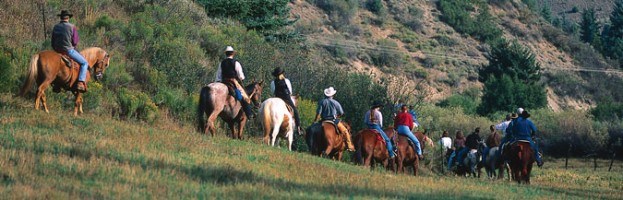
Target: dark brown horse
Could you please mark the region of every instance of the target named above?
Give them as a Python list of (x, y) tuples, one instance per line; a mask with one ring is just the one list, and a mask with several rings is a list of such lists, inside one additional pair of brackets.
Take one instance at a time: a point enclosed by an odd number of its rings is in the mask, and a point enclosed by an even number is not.
[[(402, 135), (398, 135), (396, 143), (398, 150), (398, 155), (396, 161), (399, 172), (405, 173), (405, 166), (411, 166), (413, 169), (413, 176), (417, 176), (419, 164), (419, 161), (416, 150), (409, 144), (410, 141), (408, 137)], [(425, 135), (420, 130), (414, 133), (416, 138), (420, 141), (420, 146), (422, 153), (427, 145), (424, 144), (425, 139)]]
[[(390, 160), (389, 153), (385, 144), (382, 140), (381, 136), (373, 129), (364, 129), (359, 132), (353, 139), (356, 148), (355, 157), (356, 161), (357, 161), (364, 166), (373, 168), (376, 162), (381, 163), (387, 170), (391, 169), (395, 171), (395, 168), (393, 164)], [(389, 127), (383, 130), (389, 138), (393, 138), (397, 133), (393, 127)]]
[[(339, 134), (336, 126), (332, 122), (326, 121), (325, 122), (312, 124), (311, 126), (306, 129), (306, 141), (312, 155), (316, 155), (333, 159), (338, 161), (342, 159), (343, 151), (347, 148), (345, 134)], [(351, 129), (350, 125), (346, 122), (341, 122), (348, 130), (350, 133)]]
[(504, 153), (504, 156), (508, 158), (513, 180), (517, 181), (518, 183), (522, 183), (522, 181), (527, 184), (531, 183), (530, 182), (530, 175), (533, 163), (535, 162), (534, 153), (533, 149), (531, 147), (529, 142), (525, 141), (517, 141), (519, 142), (512, 143)]
[[(241, 103), (229, 94), (227, 86), (225, 84), (218, 82), (208, 84), (201, 89), (198, 110), (198, 119), (199, 129), (205, 133), (214, 136), (216, 129), (214, 123), (218, 117), (221, 117), (227, 124), (231, 132), (231, 137), (235, 139), (242, 139), (242, 135), (247, 118), (244, 112), (243, 112)], [(263, 81), (258, 82), (254, 82), (246, 86), (245, 90), (255, 107), (259, 107), (259, 101), (261, 97)], [(204, 114), (208, 115), (207, 122), (204, 119)]]
[[(82, 104), (82, 93), (77, 91), (74, 86), (77, 82), (79, 71), (79, 65), (72, 61), (72, 67), (69, 67), (63, 60), (60, 54), (54, 51), (46, 50), (37, 54), (32, 57), (26, 81), (22, 87), (20, 92), (20, 96), (24, 96), (31, 88), (35, 80), (37, 84), (37, 91), (35, 99), (35, 109), (39, 110), (41, 104), (47, 113), (49, 113), (45, 91), (51, 84), (54, 92), (59, 92), (63, 89), (74, 92), (75, 100), (74, 115), (78, 115), (78, 112), (83, 113)], [(90, 70), (92, 69), (95, 75), (96, 80), (101, 79), (104, 71), (109, 66), (110, 56), (107, 52), (100, 48), (95, 47), (91, 47), (80, 51), (89, 64), (89, 71), (87, 71), (87, 82), (89, 81), (91, 74)]]

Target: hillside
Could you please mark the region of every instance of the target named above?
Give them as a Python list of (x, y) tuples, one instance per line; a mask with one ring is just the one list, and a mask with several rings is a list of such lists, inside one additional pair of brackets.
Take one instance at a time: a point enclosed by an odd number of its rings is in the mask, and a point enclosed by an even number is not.
[(47, 114), (30, 109), (31, 104), (7, 95), (0, 95), (0, 108), (0, 193), (6, 199), (37, 199), (41, 198), (62, 199), (94, 199), (124, 198), (141, 199), (186, 199), (190, 198), (227, 199), (343, 199), (347, 198), (364, 199), (422, 199), (514, 199), (518, 198), (579, 199), (593, 198), (616, 199), (622, 196), (621, 166), (618, 162), (612, 172), (606, 172), (607, 161), (600, 161), (599, 174), (587, 169), (590, 165), (580, 160), (571, 162), (572, 169), (560, 170), (564, 162), (549, 160), (547, 167), (533, 169), (532, 186), (519, 186), (510, 182), (436, 175), (423, 166), (421, 176), (415, 177), (368, 169), (345, 162), (338, 162), (313, 156), (300, 152), (289, 152), (284, 148), (269, 147), (259, 144), (260, 138), (251, 133), (246, 141), (231, 140), (221, 135), (214, 137), (196, 134), (191, 128), (178, 126), (173, 122), (164, 122), (149, 126), (143, 123), (121, 121), (90, 114), (79, 117), (68, 117), (63, 111)]

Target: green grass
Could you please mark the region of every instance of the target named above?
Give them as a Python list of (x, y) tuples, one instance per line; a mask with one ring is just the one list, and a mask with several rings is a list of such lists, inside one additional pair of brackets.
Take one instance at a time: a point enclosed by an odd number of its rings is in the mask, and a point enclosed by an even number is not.
[(573, 160), (568, 170), (561, 169), (565, 161), (549, 159), (545, 168), (535, 168), (531, 186), (527, 186), (505, 181), (494, 181), (438, 175), (426, 170), (418, 177), (398, 175), (380, 170), (373, 171), (347, 163), (318, 158), (305, 153), (289, 152), (284, 148), (274, 148), (259, 144), (260, 139), (255, 137), (242, 141), (229, 140), (222, 134), (213, 138), (196, 133), (191, 126), (186, 127), (163, 121), (150, 125), (143, 123), (119, 121), (106, 116), (87, 114), (74, 118), (69, 110), (52, 109), (51, 114), (33, 110), (30, 102), (0, 94), (0, 193), (3, 198), (34, 198), (71, 199), (79, 198), (152, 199), (224, 198), (231, 199), (325, 199), (345, 198), (366, 199), (393, 198), (472, 199), (576, 199), (597, 198), (614, 199), (623, 197), (623, 176), (620, 162), (616, 163), (613, 172), (607, 172), (606, 161), (601, 161), (597, 173), (592, 170), (592, 161), (587, 164), (582, 160)]

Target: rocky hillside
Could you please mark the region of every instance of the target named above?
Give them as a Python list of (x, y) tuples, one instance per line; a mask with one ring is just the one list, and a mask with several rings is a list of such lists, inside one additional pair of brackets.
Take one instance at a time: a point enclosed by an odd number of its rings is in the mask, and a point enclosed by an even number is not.
[[(333, 53), (333, 59), (349, 70), (374, 74), (378, 77), (397, 76), (407, 77), (412, 86), (424, 79), (428, 101), (439, 101), (451, 95), (482, 86), (477, 80), (479, 68), (488, 62), (485, 56), (489, 46), (467, 35), (459, 33), (452, 27), (440, 20), (442, 13), (439, 9), (437, 1), (415, 0), (397, 0), (381, 1), (383, 5), (370, 5), (372, 1), (357, 2), (360, 6), (333, 4), (320, 1), (291, 0), (292, 14), (301, 17), (294, 27), (307, 38), (309, 43), (323, 48)], [(535, 9), (522, 1), (490, 1), (489, 8), (498, 27), (502, 29), (505, 38), (517, 41), (531, 50), (541, 65), (545, 77), (544, 82), (547, 86), (549, 107), (555, 110), (568, 109), (586, 109), (594, 106), (599, 96), (589, 89), (572, 89), (566, 84), (576, 84), (577, 88), (594, 87), (592, 77), (602, 77), (603, 73), (589, 75), (574, 71), (583, 69), (590, 65), (591, 68), (615, 68), (589, 46), (581, 43), (576, 36), (563, 33), (542, 18), (538, 11), (545, 4), (550, 5), (554, 17), (566, 15), (571, 19), (577, 20), (582, 10), (592, 5), (598, 6), (599, 20), (607, 20), (612, 2), (611, 0), (595, 1), (590, 4), (584, 1), (540, 1)], [(379, 52), (390, 54), (391, 60), (400, 60), (403, 62), (383, 63), (375, 62), (374, 58)], [(579, 12), (566, 12), (574, 7), (580, 8)], [(563, 76), (574, 81), (562, 83)], [(576, 90), (583, 94), (574, 93), (568, 90)], [(590, 62), (584, 57), (594, 57)], [(615, 73), (612, 78), (620, 79)]]

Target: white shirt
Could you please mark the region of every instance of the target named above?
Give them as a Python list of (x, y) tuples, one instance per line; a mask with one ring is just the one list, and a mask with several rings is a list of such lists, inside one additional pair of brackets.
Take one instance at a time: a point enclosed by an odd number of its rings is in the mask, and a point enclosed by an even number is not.
[(511, 121), (504, 121), (500, 123), (494, 126), (496, 127), (493, 127), (497, 130), (499, 130), (503, 131), (503, 132), (506, 137), (506, 130), (509, 125)]
[[(290, 79), (284, 78), (285, 81), (288, 88), (290, 94), (294, 94), (292, 93), (292, 89), (291, 82), (288, 80)], [(274, 84), (275, 80), (271, 81), (270, 90), (271, 88), (271, 93), (274, 94), (275, 92), (275, 82)]]
[(449, 137), (442, 137), (440, 141), (439, 142), (444, 148), (445, 149), (451, 149), (452, 147), (452, 139)]
[[(245, 78), (244, 73), (243, 73), (241, 64), (237, 61), (235, 61), (235, 71), (237, 72), (239, 80), (244, 80)], [(220, 62), (216, 73), (216, 77), (215, 81), (218, 82), (220, 82), (222, 79), (222, 74), (221, 65)], [(229, 57), (227, 58), (233, 58), (233, 56)]]

